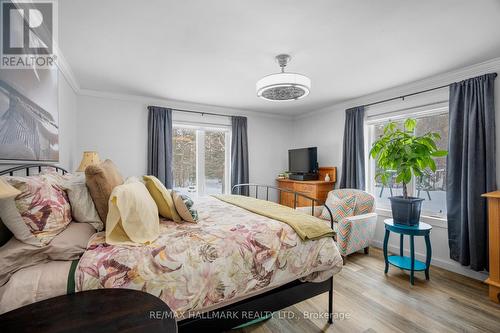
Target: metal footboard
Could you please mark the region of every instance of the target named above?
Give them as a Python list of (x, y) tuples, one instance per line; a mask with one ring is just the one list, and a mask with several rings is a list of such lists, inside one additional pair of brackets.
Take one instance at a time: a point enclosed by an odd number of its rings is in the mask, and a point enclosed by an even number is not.
[[(250, 195), (250, 188), (255, 187), (255, 198), (260, 199), (258, 198), (259, 192), (259, 188), (265, 189), (266, 196), (266, 201), (270, 201), (269, 198), (269, 189), (274, 190), (278, 192), (278, 203), (282, 202), (281, 201), (281, 196), (283, 192), (293, 194), (294, 198), (294, 209), (298, 208), (297, 207), (297, 200), (299, 196), (311, 201), (311, 213), (314, 217), (314, 210), (315, 204), (317, 205), (321, 204), (319, 200), (308, 196), (302, 193), (294, 191), (288, 189), (284, 189), (269, 185), (247, 183), (245, 184), (238, 184), (233, 186), (230, 193), (234, 194), (235, 189), (239, 189), (241, 194), (241, 189), (248, 188), (248, 195)], [(329, 314), (328, 323), (331, 324), (333, 323), (333, 296), (334, 298), (333, 289), (333, 275), (329, 280), (329, 285), (328, 296), (329, 300), (328, 305), (328, 312)], [(333, 231), (334, 222), (332, 213), (330, 209), (327, 205), (323, 205), (327, 210), (329, 214), (331, 227)], [(336, 235), (334, 232), (333, 240), (336, 241)]]
[[(237, 184), (232, 187), (231, 192), (233, 195), (236, 189), (240, 190), (237, 192), (241, 193), (241, 189), (248, 188), (248, 193), (250, 196), (250, 189), (255, 187), (255, 193), (254, 197), (259, 199), (259, 189), (265, 189), (265, 200), (270, 201), (269, 196), (270, 190), (278, 191), (278, 203), (281, 203), (282, 192), (293, 194), (294, 198), (294, 204), (293, 208), (296, 209), (297, 207), (297, 201), (300, 196), (306, 199), (311, 201), (311, 215), (315, 216), (314, 215), (314, 210), (315, 206), (319, 206), (321, 203), (318, 199), (308, 196), (302, 193), (269, 185), (258, 184), (252, 183), (247, 183), (243, 184)], [(327, 209), (330, 219), (331, 227), (333, 230), (333, 216), (330, 208), (326, 205), (323, 206)]]

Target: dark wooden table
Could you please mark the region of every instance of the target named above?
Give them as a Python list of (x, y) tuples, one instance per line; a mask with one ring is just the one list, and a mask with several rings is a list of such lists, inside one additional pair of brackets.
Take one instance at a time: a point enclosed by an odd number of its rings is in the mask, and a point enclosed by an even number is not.
[(28, 305), (6, 313), (0, 316), (0, 329), (1, 333), (12, 332), (35, 332), (39, 333), (46, 332), (83, 332), (87, 333), (104, 332), (108, 333), (113, 332), (177, 332), (177, 325), (173, 313), (163, 301), (156, 297), (147, 293), (126, 289), (100, 289), (61, 296)]

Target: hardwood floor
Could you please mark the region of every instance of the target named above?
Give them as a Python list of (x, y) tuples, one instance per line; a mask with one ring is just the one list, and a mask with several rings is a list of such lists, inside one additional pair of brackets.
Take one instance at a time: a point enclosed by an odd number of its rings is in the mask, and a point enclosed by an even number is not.
[[(487, 285), (479, 281), (435, 267), (431, 267), (430, 281), (426, 281), (423, 272), (417, 272), (414, 286), (410, 286), (408, 273), (391, 266), (387, 275), (383, 274), (384, 265), (382, 252), (377, 249), (370, 249), (370, 255), (355, 254), (348, 257), (346, 265), (341, 272), (334, 277), (334, 310), (337, 316), (333, 325), (327, 325), (327, 318), (318, 318), (317, 314), (327, 314), (328, 294), (326, 293), (297, 304), (275, 314), (273, 318), (255, 325), (231, 332), (251, 333), (290, 332), (469, 332), (500, 332), (500, 305), (489, 301)], [(310, 315), (316, 313), (316, 318)]]

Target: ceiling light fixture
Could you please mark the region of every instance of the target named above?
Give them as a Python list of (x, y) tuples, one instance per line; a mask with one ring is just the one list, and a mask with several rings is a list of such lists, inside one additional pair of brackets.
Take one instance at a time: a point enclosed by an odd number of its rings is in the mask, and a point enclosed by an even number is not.
[(264, 99), (272, 101), (280, 101), (297, 100), (305, 97), (309, 94), (311, 85), (311, 80), (307, 77), (301, 74), (295, 73), (285, 73), (284, 69), (291, 58), (288, 54), (281, 54), (276, 56), (276, 60), (281, 68), (281, 72), (265, 76), (256, 83), (256, 88), (257, 96)]

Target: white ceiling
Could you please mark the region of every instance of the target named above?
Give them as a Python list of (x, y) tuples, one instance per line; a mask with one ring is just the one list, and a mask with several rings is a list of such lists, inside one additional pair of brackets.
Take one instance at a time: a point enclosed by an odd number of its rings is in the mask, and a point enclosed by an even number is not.
[[(211, 0), (187, 1), (74, 0), (59, 2), (59, 38), (60, 46), (82, 88), (267, 112), (295, 115), (366, 94), (500, 56), (500, 0), (426, 0), (412, 1), (390, 0), (330, 0), (318, 1), (290, 0)], [(312, 81), (311, 94), (303, 100), (277, 103), (261, 100), (255, 96), (255, 83), (262, 76), (279, 71), (273, 57), (280, 53), (291, 53), (292, 61), (286, 69), (308, 75)]]

